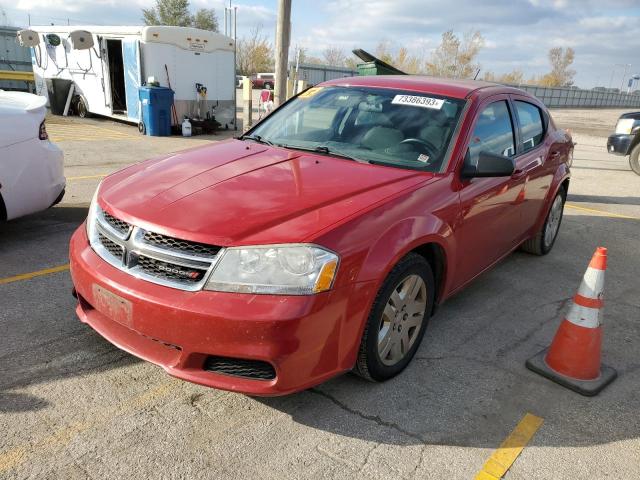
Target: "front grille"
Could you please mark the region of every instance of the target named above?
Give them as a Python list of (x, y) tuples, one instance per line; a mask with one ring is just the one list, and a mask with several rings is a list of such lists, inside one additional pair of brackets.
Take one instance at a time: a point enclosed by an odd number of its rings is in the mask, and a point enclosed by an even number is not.
[(197, 256), (215, 257), (218, 253), (221, 247), (178, 239), (157, 233), (146, 231), (143, 237), (143, 241), (150, 244), (163, 248)]
[(128, 234), (131, 227), (128, 223), (114, 217), (103, 210), (102, 213), (105, 221), (115, 230), (120, 233), (124, 235)]
[(152, 276), (169, 280), (177, 280), (192, 283), (197, 283), (201, 281), (206, 273), (206, 269), (199, 269), (191, 267), (187, 267), (162, 261), (142, 255), (139, 255), (137, 262), (137, 266), (141, 268), (145, 273)]
[(90, 234), (90, 243), (98, 255), (113, 266), (123, 271), (146, 281), (173, 288), (190, 291), (197, 291), (202, 289), (210, 272), (215, 264), (222, 250), (221, 247), (183, 240), (152, 232), (123, 221), (103, 211), (97, 210), (95, 227)]
[(112, 255), (118, 259), (118, 260), (122, 261), (124, 251), (123, 247), (119, 245), (101, 233), (98, 233), (98, 238), (103, 247)]
[(204, 369), (215, 373), (245, 378), (257, 380), (273, 380), (276, 376), (275, 369), (270, 363), (258, 360), (240, 359), (216, 356), (209, 356), (205, 362)]

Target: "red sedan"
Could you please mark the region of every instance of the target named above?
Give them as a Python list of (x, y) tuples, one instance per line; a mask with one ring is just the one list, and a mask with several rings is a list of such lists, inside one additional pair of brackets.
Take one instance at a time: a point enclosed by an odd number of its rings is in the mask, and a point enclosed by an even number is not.
[(75, 232), (69, 247), (78, 316), (116, 346), (164, 368), (171, 375), (208, 386), (257, 395), (280, 395), (304, 389), (351, 370), (370, 380), (383, 381), (403, 371), (418, 348), (435, 307), (518, 247), (541, 256), (551, 250), (559, 230), (568, 186), (573, 143), (567, 132), (558, 130), (543, 104), (518, 89), (473, 81), (439, 80), (414, 76), (341, 78), (308, 90), (275, 111), (243, 137), (136, 164), (106, 178), (98, 188), (85, 224)]

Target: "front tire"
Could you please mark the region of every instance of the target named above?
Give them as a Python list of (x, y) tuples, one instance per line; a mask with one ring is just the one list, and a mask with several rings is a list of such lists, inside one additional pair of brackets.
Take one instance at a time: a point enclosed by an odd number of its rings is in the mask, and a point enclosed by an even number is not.
[(397, 375), (408, 365), (418, 349), (424, 335), (429, 318), (433, 310), (435, 287), (433, 272), (428, 262), (419, 254), (409, 253), (390, 272), (380, 289), (375, 299), (362, 337), (354, 372), (365, 379), (372, 381), (384, 381)]
[(540, 256), (548, 254), (552, 249), (558, 234), (562, 220), (565, 201), (567, 194), (564, 186), (561, 186), (553, 201), (542, 228), (536, 235), (522, 244), (521, 249), (526, 252)]
[(640, 175), (640, 143), (634, 147), (629, 157), (629, 163), (632, 170), (638, 175)]

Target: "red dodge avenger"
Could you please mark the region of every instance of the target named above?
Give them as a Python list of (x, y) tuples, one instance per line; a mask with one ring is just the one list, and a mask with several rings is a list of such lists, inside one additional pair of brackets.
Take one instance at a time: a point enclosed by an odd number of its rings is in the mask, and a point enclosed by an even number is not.
[(414, 76), (340, 78), (309, 89), (283, 105), (242, 137), (136, 164), (105, 178), (95, 193), (87, 219), (71, 238), (70, 260), (79, 317), (116, 346), (164, 368), (171, 375), (203, 385), (255, 395), (279, 395), (305, 389), (351, 369), (368, 380), (383, 381), (396, 375), (408, 365), (420, 344), (435, 307), (518, 247), (539, 256), (550, 252), (560, 228), (574, 146), (568, 133), (557, 129), (544, 105), (518, 89), (481, 82), (446, 80)]

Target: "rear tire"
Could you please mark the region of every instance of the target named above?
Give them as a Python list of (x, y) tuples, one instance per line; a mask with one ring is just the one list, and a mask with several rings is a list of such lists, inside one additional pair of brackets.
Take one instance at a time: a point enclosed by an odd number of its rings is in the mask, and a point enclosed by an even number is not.
[(532, 254), (540, 256), (548, 254), (551, 250), (554, 244), (558, 234), (562, 220), (565, 201), (567, 193), (564, 186), (561, 186), (552, 203), (541, 230), (533, 237), (523, 243), (520, 248), (524, 251)]
[(629, 157), (629, 162), (630, 166), (634, 173), (640, 176), (640, 143), (633, 148)]
[(429, 263), (420, 255), (409, 252), (391, 271), (383, 283), (375, 299), (362, 336), (354, 373), (370, 381), (384, 381), (397, 375), (408, 365), (419, 347), (433, 309), (435, 290), (434, 276)]

